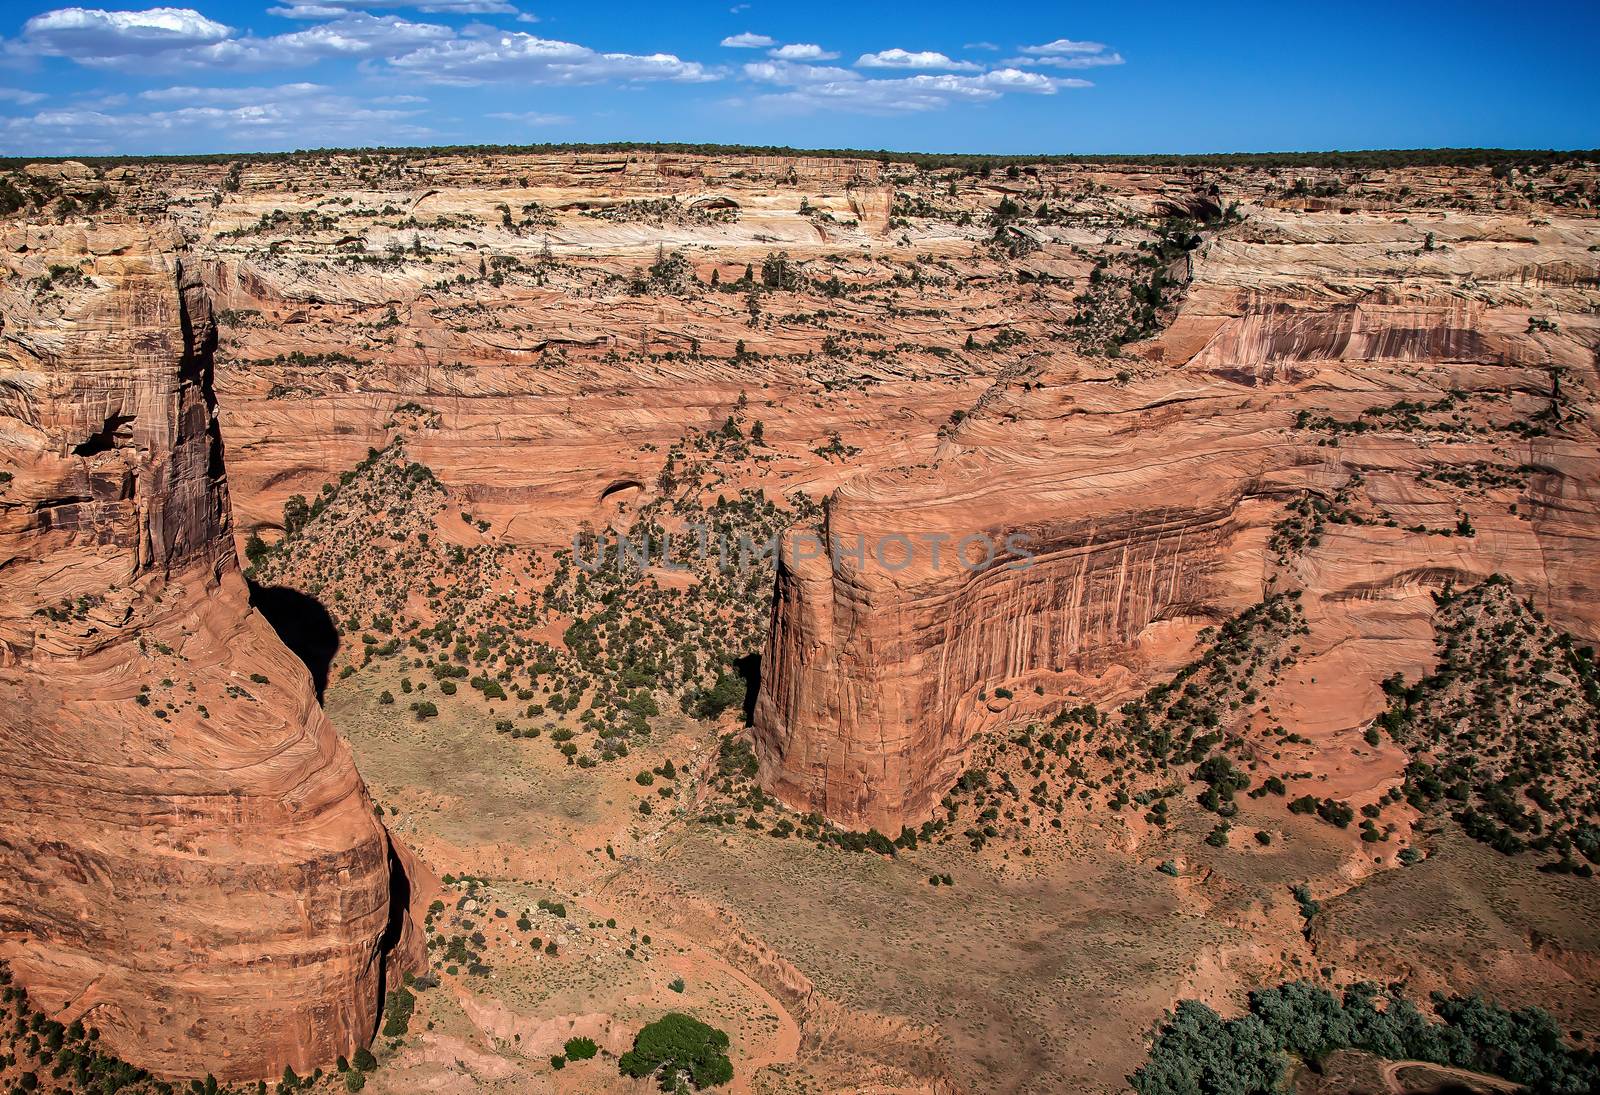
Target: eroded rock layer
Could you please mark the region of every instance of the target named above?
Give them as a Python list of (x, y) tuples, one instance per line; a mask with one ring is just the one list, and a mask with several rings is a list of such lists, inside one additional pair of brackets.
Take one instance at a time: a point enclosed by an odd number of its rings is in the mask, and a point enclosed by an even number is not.
[(0, 819), (0, 951), (36, 1004), (58, 1018), (96, 1026), (115, 1053), (162, 1075), (276, 1078), (286, 1064), (306, 1073), (367, 1042), (374, 1032), (383, 981), (419, 954), (397, 855), (342, 742), (317, 703), (307, 671), (254, 609), (238, 567), (211, 382), (214, 323), (196, 263), (169, 226), (108, 220), (89, 228), (14, 224), (5, 234), (0, 361)]
[[(1285, 212), (1264, 204), (1210, 235), (1192, 254), (1193, 281), (1169, 328), (1111, 361), (1051, 352), (1002, 381), (946, 440), (931, 466), (853, 479), (833, 495), (826, 555), (791, 554), (783, 568), (755, 720), (765, 783), (788, 802), (850, 826), (893, 833), (927, 819), (962, 770), (967, 747), (980, 730), (1067, 702), (1116, 699), (1178, 664), (1197, 630), (1282, 590), (1302, 591), (1310, 631), (1295, 671), (1274, 690), (1267, 713), (1304, 734), (1306, 749), (1246, 744), (1265, 771), (1310, 779), (1359, 807), (1398, 783), (1404, 755), (1362, 746), (1360, 728), (1385, 706), (1376, 683), (1398, 669), (1412, 674), (1432, 663), (1431, 591), (1501, 572), (1567, 629), (1592, 638), (1600, 629), (1595, 600), (1600, 465), (1594, 456), (1597, 325), (1592, 306), (1593, 218), (1461, 216), (1432, 220), (1425, 240), (1410, 219), (1377, 214)], [(1034, 557), (974, 570), (923, 550), (902, 569), (846, 549), (892, 536), (1026, 538)], [(1529, 277), (1529, 269), (1589, 271), (1581, 277)]]

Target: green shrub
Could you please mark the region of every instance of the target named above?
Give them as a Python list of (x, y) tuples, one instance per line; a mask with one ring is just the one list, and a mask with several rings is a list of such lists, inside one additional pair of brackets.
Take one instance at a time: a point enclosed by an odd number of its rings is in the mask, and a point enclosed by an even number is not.
[(1476, 997), (1432, 998), (1439, 1021), (1430, 1020), (1408, 999), (1366, 983), (1351, 987), (1340, 999), (1321, 987), (1303, 980), (1251, 993), (1248, 1014), (1226, 1022), (1199, 1001), (1182, 1000), (1159, 1031), (1146, 1064), (1128, 1079), (1139, 1095), (1193, 1095), (1198, 1092), (1226, 1092), (1232, 1095), (1276, 1095), (1290, 1055), (1314, 1063), (1339, 1048), (1356, 1048), (1393, 1060), (1410, 1059), (1498, 1074), (1535, 1091), (1571, 1095), (1594, 1090), (1600, 1082), (1600, 1064), (1591, 1053), (1567, 1048), (1560, 1027), (1540, 1008), (1509, 1010)]
[(415, 1005), (415, 996), (405, 988), (399, 988), (388, 992), (386, 1004), (386, 1016), (382, 1034), (388, 1037), (399, 1037), (406, 1034)]
[(694, 1088), (718, 1086), (732, 1080), (733, 1070), (727, 1051), (730, 1042), (726, 1033), (683, 1013), (671, 1012), (641, 1029), (635, 1040), (633, 1048), (619, 1057), (619, 1067), (623, 1074), (636, 1078), (658, 1076), (664, 1090), (672, 1090), (681, 1078)]

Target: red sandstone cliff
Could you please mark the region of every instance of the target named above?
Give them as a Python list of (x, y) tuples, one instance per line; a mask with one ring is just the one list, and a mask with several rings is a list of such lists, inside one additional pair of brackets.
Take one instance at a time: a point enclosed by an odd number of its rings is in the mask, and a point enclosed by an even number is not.
[[(1202, 252), (1187, 303), (1169, 330), (1126, 363), (1041, 355), (1027, 374), (994, 389), (927, 466), (855, 478), (832, 497), (829, 554), (782, 565), (754, 727), (764, 784), (786, 802), (848, 826), (893, 833), (927, 819), (960, 773), (975, 734), (1002, 721), (1012, 695), (1045, 711), (1051, 703), (1114, 699), (1172, 669), (1197, 630), (1278, 590), (1303, 588), (1310, 627), (1299, 671), (1271, 699), (1277, 718), (1303, 729), (1311, 748), (1261, 756), (1269, 770), (1315, 769), (1358, 806), (1377, 797), (1397, 773), (1362, 750), (1359, 728), (1383, 707), (1375, 682), (1397, 669), (1416, 673), (1432, 659), (1429, 590), (1502, 572), (1570, 630), (1596, 635), (1594, 546), (1600, 515), (1600, 461), (1595, 460), (1595, 352), (1600, 326), (1582, 317), (1551, 333), (1529, 319), (1577, 300), (1563, 283), (1533, 289), (1491, 230), (1441, 256), (1400, 244), (1409, 226), (1301, 217), (1285, 228), (1264, 213)], [(1027, 566), (970, 570), (921, 549), (913, 566), (895, 570), (838, 548), (895, 534), (1028, 538), (1035, 556)], [(1289, 501), (1308, 494), (1363, 515), (1361, 521), (1333, 521), (1289, 556), (1272, 544)], [(1498, 485), (1453, 486), (1429, 475), (1434, 469), (1497, 469)], [(1552, 230), (1543, 250), (1593, 268), (1571, 236)], [(1300, 413), (1362, 428), (1304, 427)], [(1451, 288), (1467, 272), (1480, 284), (1472, 293)], [(1464, 514), (1474, 531), (1454, 534)]]
[(0, 879), (0, 949), (39, 1007), (99, 1027), (114, 1052), (159, 1074), (276, 1077), (286, 1064), (304, 1073), (364, 1044), (374, 1032), (383, 984), (423, 952), (404, 903), (409, 887), (346, 746), (317, 705), (308, 673), (250, 604), (232, 545), (229, 500), (211, 385), (212, 315), (195, 266), (170, 229), (148, 223), (7, 228), (0, 291)]

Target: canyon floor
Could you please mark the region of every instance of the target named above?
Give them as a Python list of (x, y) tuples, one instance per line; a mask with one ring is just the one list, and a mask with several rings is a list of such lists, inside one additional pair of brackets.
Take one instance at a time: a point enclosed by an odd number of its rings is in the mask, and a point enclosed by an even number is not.
[[(1351, 881), (1348, 847), (1314, 820), (1260, 817), (1279, 836), (1272, 849), (1206, 847), (1207, 816), (1197, 809), (1174, 825), (1172, 837), (1125, 848), (1096, 831), (1049, 859), (941, 846), (880, 857), (675, 816), (641, 824), (637, 803), (659, 797), (624, 773), (599, 778), (567, 764), (548, 744), (494, 733), (495, 712), (475, 703), (417, 727), (396, 723), (377, 696), (397, 678), (376, 673), (331, 690), (328, 705), (390, 826), (439, 870), (485, 881), (445, 888), (450, 902), (472, 893), (486, 971), (444, 976), (441, 988), (421, 993), (408, 1037), (383, 1046), (375, 1091), (633, 1091), (602, 1058), (553, 1070), (547, 1060), (578, 1034), (620, 1053), (639, 1024), (667, 1008), (685, 1008), (733, 1035), (736, 1090), (764, 1092), (899, 1091), (1121, 1091), (1146, 1054), (1146, 1035), (1178, 997), (1201, 998), (1226, 1011), (1248, 988), (1290, 977), (1409, 979), (1553, 1008), (1582, 1031), (1600, 1022), (1593, 985), (1600, 959), (1600, 898), (1591, 882), (1542, 873), (1446, 829), (1431, 837), (1425, 861)], [(624, 763), (645, 772), (669, 758), (684, 776), (671, 784), (679, 801), (710, 802), (704, 782), (726, 727), (675, 719)], [(1290, 891), (1310, 884), (1324, 906), (1310, 934)], [(537, 909), (539, 899), (563, 904), (565, 919)], [(543, 956), (536, 942), (555, 939), (558, 953)], [(513, 927), (524, 910), (532, 912), (530, 931)], [(930, 886), (934, 875), (950, 874), (954, 886)], [(1165, 861), (1180, 865), (1177, 878), (1156, 869)]]

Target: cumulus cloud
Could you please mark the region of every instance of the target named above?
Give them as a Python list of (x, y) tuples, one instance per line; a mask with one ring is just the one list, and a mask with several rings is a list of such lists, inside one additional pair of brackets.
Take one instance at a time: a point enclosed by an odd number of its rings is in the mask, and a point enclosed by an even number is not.
[(971, 62), (956, 61), (939, 52), (929, 51), (908, 51), (899, 47), (861, 55), (855, 63), (858, 67), (888, 69), (931, 69), (972, 72), (981, 71), (982, 66)]
[(810, 43), (794, 43), (783, 45), (769, 51), (769, 56), (777, 59), (795, 61), (830, 60), (835, 59), (840, 55), (836, 52), (825, 51), (820, 45)]
[(1071, 69), (1084, 69), (1107, 66), (1122, 65), (1125, 61), (1121, 54), (1111, 50), (1103, 43), (1062, 38), (1047, 43), (1020, 47), (1021, 56), (1008, 59), (1005, 64), (1013, 66), (1023, 65), (1048, 66)]
[(1044, 44), (1020, 47), (1020, 52), (1032, 55), (1053, 55), (1094, 54), (1104, 52), (1107, 48), (1106, 44), (1090, 41), (1077, 41), (1064, 38), (1060, 38)]
[(835, 81), (864, 79), (859, 74), (847, 69), (834, 66), (819, 66), (777, 61), (750, 62), (743, 66), (743, 72), (747, 78), (765, 83), (792, 85), (823, 83)]
[(645, 55), (599, 52), (578, 44), (540, 38), (520, 32), (503, 32), (485, 28), (479, 36), (441, 41), (387, 58), (392, 68), (421, 81), (444, 84), (471, 85), (500, 80), (549, 85), (578, 85), (614, 81), (657, 81), (700, 82), (718, 78), (698, 62), (685, 61), (672, 54), (660, 53)]
[[(1102, 43), (1062, 39), (1020, 47), (1017, 58), (980, 64), (937, 51), (893, 48), (859, 54), (852, 67), (830, 64), (840, 55), (812, 42), (785, 43), (749, 30), (720, 39), (725, 48), (764, 51), (742, 67), (705, 64), (669, 53), (612, 52), (469, 21), (428, 20), (413, 13), (514, 15), (523, 24), (538, 21), (509, 0), (270, 0), (269, 14), (299, 22), (280, 35), (236, 29), (187, 7), (154, 7), (130, 11), (66, 6), (34, 15), (0, 50), (12, 57), (62, 57), (93, 68), (140, 75), (166, 74), (171, 85), (120, 98), (73, 96), (74, 107), (38, 108), (47, 98), (38, 92), (0, 87), (0, 102), (18, 116), (0, 119), (0, 142), (34, 152), (142, 147), (158, 151), (407, 141), (430, 135), (417, 119), (428, 101), (416, 95), (357, 96), (343, 85), (354, 74), (403, 79), (411, 91), (425, 84), (474, 86), (498, 82), (545, 86), (708, 82), (734, 74), (759, 87), (754, 104), (783, 112), (833, 111), (888, 115), (937, 110), (961, 103), (986, 103), (1011, 95), (1050, 95), (1090, 83), (1053, 70), (1123, 64), (1123, 57)], [(324, 61), (347, 62), (342, 79), (245, 87), (205, 88), (205, 72), (287, 72)], [(515, 126), (555, 126), (573, 121), (566, 114), (507, 110), (487, 116)], [(375, 14), (383, 8), (407, 10), (401, 14)], [(992, 49), (992, 43), (978, 42), (968, 49)]]
[(228, 40), (185, 52), (175, 63), (204, 67), (246, 68), (259, 70), (303, 65), (329, 58), (362, 58), (390, 54), (454, 38), (452, 29), (435, 24), (410, 21), (397, 16), (375, 16), (365, 13), (351, 13), (343, 18), (290, 33), (263, 38), (247, 37)]
[(1010, 93), (1051, 95), (1061, 88), (1088, 86), (1084, 80), (1056, 78), (1012, 68), (999, 69), (979, 75), (925, 74), (889, 79), (868, 79), (847, 70), (798, 65), (783, 66), (747, 65), (744, 72), (750, 79), (789, 86), (789, 90), (757, 97), (756, 104), (773, 110), (805, 113), (828, 109), (858, 113), (888, 115), (939, 110), (956, 103), (992, 102)]
[[(30, 19), (9, 49), (14, 53), (66, 57), (86, 66), (140, 73), (178, 69), (225, 68), (240, 70), (264, 70), (305, 65), (328, 58), (361, 58), (407, 50), (456, 36), (449, 27), (366, 13), (339, 11), (339, 19), (276, 36), (235, 35), (233, 29), (209, 19), (191, 9), (157, 8), (140, 11), (110, 11), (70, 8), (51, 11)], [(301, 11), (303, 4), (284, 11)]]
[(203, 16), (193, 9), (161, 7), (137, 11), (111, 11), (73, 7), (44, 12), (25, 21), (20, 40), (25, 49), (39, 54), (71, 58), (85, 64), (102, 64), (130, 57), (150, 57), (176, 50), (215, 43), (231, 37), (232, 28)]

